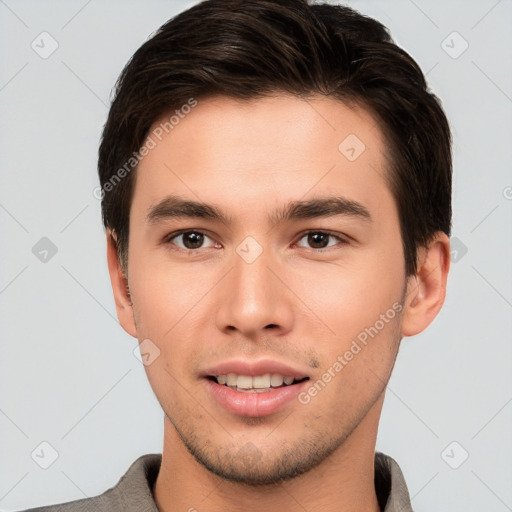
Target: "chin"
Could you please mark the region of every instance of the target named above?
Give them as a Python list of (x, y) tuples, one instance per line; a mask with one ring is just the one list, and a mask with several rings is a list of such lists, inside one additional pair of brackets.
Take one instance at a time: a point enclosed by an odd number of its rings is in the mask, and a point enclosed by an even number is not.
[(250, 486), (263, 486), (274, 485), (297, 477), (315, 468), (330, 456), (343, 442), (347, 436), (337, 439), (322, 435), (317, 432), (313, 438), (298, 440), (292, 444), (288, 443), (279, 450), (273, 447), (269, 447), (265, 450), (259, 448), (252, 442), (247, 442), (239, 448), (234, 446), (221, 448), (210, 445), (206, 448), (198, 446), (193, 439), (190, 443), (182, 437), (188, 450), (201, 465), (209, 471), (224, 480)]

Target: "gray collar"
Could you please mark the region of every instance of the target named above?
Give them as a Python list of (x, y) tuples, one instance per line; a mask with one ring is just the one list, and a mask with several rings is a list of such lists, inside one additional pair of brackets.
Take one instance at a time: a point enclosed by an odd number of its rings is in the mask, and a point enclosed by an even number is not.
[(375, 487), (381, 509), (384, 512), (412, 512), (412, 508), (408, 491), (402, 471), (396, 461), (383, 453), (377, 452), (375, 455)]
[[(161, 454), (146, 454), (135, 460), (116, 486), (110, 489), (100, 496), (92, 499), (109, 506), (109, 510), (114, 510), (154, 512), (159, 512), (153, 499), (152, 490), (160, 468), (161, 460)], [(387, 455), (377, 452), (375, 456), (375, 486), (381, 509), (385, 512), (412, 512), (409, 494), (402, 472), (396, 461)]]

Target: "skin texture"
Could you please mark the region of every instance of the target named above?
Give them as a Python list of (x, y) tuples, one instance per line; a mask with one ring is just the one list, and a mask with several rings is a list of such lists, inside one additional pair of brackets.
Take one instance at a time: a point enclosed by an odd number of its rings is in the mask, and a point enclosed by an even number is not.
[[(363, 109), (317, 95), (306, 100), (284, 94), (246, 102), (222, 97), (199, 100), (198, 105), (153, 148), (139, 165), (130, 216), (127, 283), (123, 277), (114, 245), (107, 232), (108, 262), (119, 320), (126, 332), (142, 341), (149, 338), (161, 354), (145, 368), (151, 385), (165, 413), (163, 463), (153, 492), (159, 509), (166, 512), (192, 509), (213, 511), (240, 510), (379, 511), (373, 484), (373, 460), (378, 424), (385, 391), (402, 337), (420, 333), (435, 318), (444, 300), (449, 261), (448, 236), (438, 232), (429, 247), (418, 251), (418, 274), (406, 278), (396, 203), (386, 183), (386, 159), (383, 135), (374, 117)], [(307, 374), (313, 384), (349, 349), (357, 336), (386, 315), (387, 323), (306, 405), (295, 399), (278, 412), (257, 419), (228, 412), (212, 397), (201, 371), (229, 359), (254, 360), (265, 358), (281, 361)], [(271, 224), (267, 216), (291, 202), (338, 195), (364, 206), (372, 219), (352, 215), (336, 215)], [(147, 213), (169, 194), (217, 206), (230, 220), (229, 224), (206, 218), (168, 218), (149, 223)], [(349, 134), (355, 134), (365, 145), (364, 151), (352, 162), (337, 148)], [(252, 263), (247, 263), (236, 250), (249, 235), (255, 239), (263, 251)], [(186, 249), (184, 237), (169, 237), (179, 230), (202, 231), (207, 235), (198, 249)], [(319, 231), (333, 232), (322, 252), (306, 234)]]

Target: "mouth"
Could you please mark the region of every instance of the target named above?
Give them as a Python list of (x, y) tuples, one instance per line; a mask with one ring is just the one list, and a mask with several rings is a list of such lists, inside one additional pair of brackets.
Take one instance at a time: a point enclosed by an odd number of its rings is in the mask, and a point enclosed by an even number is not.
[(298, 402), (297, 397), (305, 388), (311, 377), (306, 373), (281, 362), (266, 360), (232, 360), (210, 368), (201, 373), (209, 396), (215, 405), (219, 405), (226, 411), (239, 417), (263, 417), (272, 415), (293, 404), (294, 400)]
[(265, 393), (275, 389), (291, 386), (309, 380), (309, 377), (297, 378), (293, 376), (285, 376), (277, 373), (252, 376), (248, 375), (240, 375), (233, 373), (208, 376), (208, 379), (218, 384), (229, 388), (234, 391), (246, 393)]

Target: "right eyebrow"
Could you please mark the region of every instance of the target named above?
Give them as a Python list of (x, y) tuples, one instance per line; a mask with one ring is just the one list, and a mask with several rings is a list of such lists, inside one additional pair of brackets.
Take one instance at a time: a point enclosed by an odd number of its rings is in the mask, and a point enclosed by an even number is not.
[(218, 221), (226, 225), (230, 224), (232, 219), (225, 216), (220, 210), (213, 206), (208, 204), (196, 201), (186, 200), (174, 195), (169, 195), (157, 204), (149, 209), (146, 219), (149, 224), (153, 224), (165, 219), (179, 217), (204, 218)]

